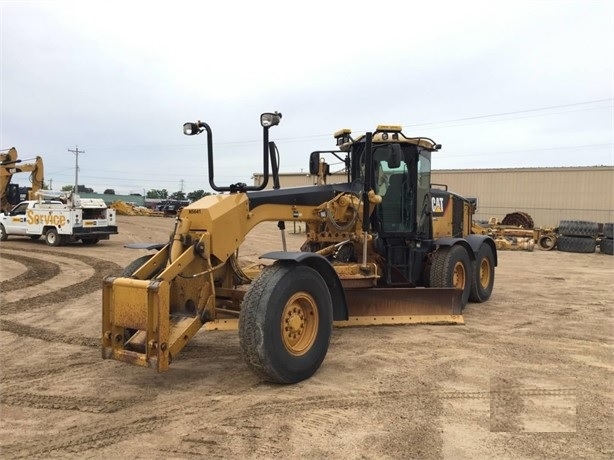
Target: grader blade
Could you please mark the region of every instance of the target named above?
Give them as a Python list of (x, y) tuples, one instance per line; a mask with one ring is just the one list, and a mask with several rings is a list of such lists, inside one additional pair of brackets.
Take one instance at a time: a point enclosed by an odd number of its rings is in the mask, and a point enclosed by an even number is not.
[(349, 317), (347, 321), (335, 321), (334, 325), (338, 327), (403, 324), (464, 324), (464, 320), (461, 314), (462, 306), (462, 290), (451, 288), (371, 288), (369, 289), (349, 289), (345, 291)]

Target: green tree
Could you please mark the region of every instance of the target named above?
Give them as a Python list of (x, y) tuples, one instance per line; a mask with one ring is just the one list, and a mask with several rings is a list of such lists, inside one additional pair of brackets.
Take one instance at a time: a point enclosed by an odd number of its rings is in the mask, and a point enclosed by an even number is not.
[(62, 185), (61, 191), (67, 191), (65, 192), (71, 191), (75, 188), (74, 187), (73, 185), (64, 185), (63, 187)]
[(184, 192), (182, 191), (177, 191), (170, 195), (171, 200), (172, 199), (181, 200), (185, 200), (186, 198), (186, 196)]
[(168, 198), (168, 191), (165, 189), (152, 189), (148, 191), (147, 192), (146, 196), (147, 198), (156, 199), (164, 199)]
[(206, 192), (203, 190), (196, 190), (187, 194), (187, 198), (191, 201), (193, 202), (198, 200), (203, 197), (211, 194), (210, 192)]

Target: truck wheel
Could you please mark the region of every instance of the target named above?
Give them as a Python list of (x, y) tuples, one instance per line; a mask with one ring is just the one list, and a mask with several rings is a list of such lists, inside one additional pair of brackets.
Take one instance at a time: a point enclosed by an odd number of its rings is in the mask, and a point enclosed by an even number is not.
[(596, 240), (593, 238), (580, 237), (564, 236), (560, 236), (557, 240), (557, 249), (562, 252), (581, 253), (594, 253), (596, 248)]
[(8, 236), (4, 227), (1, 223), (0, 226), (0, 241), (6, 241), (8, 238)]
[(613, 239), (614, 237), (614, 223), (608, 222), (610, 223), (604, 223), (603, 229), (605, 238), (608, 239)]
[(470, 290), (469, 300), (473, 302), (484, 302), (490, 298), (493, 289), (495, 276), (495, 268), (494, 257), (492, 249), (488, 244), (483, 243), (480, 248), (477, 254), (472, 277), (471, 292)]
[(89, 238), (87, 239), (83, 239), (81, 240), (83, 244), (88, 245), (93, 245), (98, 243), (100, 239), (96, 238)]
[(471, 288), (471, 282), (470, 277), (472, 265), (468, 254), (464, 247), (459, 245), (455, 245), (450, 247), (440, 247), (434, 254), (430, 274), (430, 281), (429, 285), (432, 287), (454, 287), (463, 291), (461, 298), (461, 307), (464, 308), (468, 301)]
[(239, 320), (239, 335), (242, 354), (249, 367), (266, 381), (277, 383), (295, 383), (311, 377), (318, 369), (326, 356), (332, 330), (332, 302), (326, 283), (320, 274), (311, 268), (306, 266), (278, 262), (264, 269), (244, 297)]
[(60, 236), (58, 234), (56, 229), (55, 228), (51, 228), (46, 231), (45, 235), (45, 239), (46, 243), (50, 246), (58, 246), (61, 244), (62, 240)]

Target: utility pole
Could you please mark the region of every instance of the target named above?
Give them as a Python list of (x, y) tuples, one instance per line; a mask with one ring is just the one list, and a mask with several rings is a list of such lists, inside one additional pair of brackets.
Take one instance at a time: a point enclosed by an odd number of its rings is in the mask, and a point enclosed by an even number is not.
[(180, 184), (180, 190), (183, 194), (184, 182), (185, 182), (182, 178), (180, 181), (181, 186)]
[(68, 151), (74, 153), (76, 158), (75, 169), (75, 179), (74, 194), (78, 193), (78, 169), (79, 171), (78, 163), (78, 159), (79, 153), (84, 153), (86, 152), (82, 150), (80, 151), (76, 145), (75, 150), (68, 149)]

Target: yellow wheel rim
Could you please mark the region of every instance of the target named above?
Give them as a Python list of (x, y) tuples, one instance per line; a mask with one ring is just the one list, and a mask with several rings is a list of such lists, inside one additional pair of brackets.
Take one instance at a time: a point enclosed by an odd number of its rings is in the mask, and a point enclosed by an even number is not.
[(487, 258), (483, 258), (480, 264), (479, 281), (483, 289), (489, 286), (491, 273), (489, 260)]
[(464, 265), (460, 262), (457, 262), (454, 267), (453, 276), (453, 287), (460, 289), (464, 289), (466, 281), (466, 274)]
[(301, 291), (295, 294), (289, 299), (284, 308), (281, 321), (282, 342), (287, 351), (293, 355), (300, 356), (306, 353), (313, 345), (316, 339), (319, 322), (319, 317), (316, 303), (314, 299), (310, 294)]

